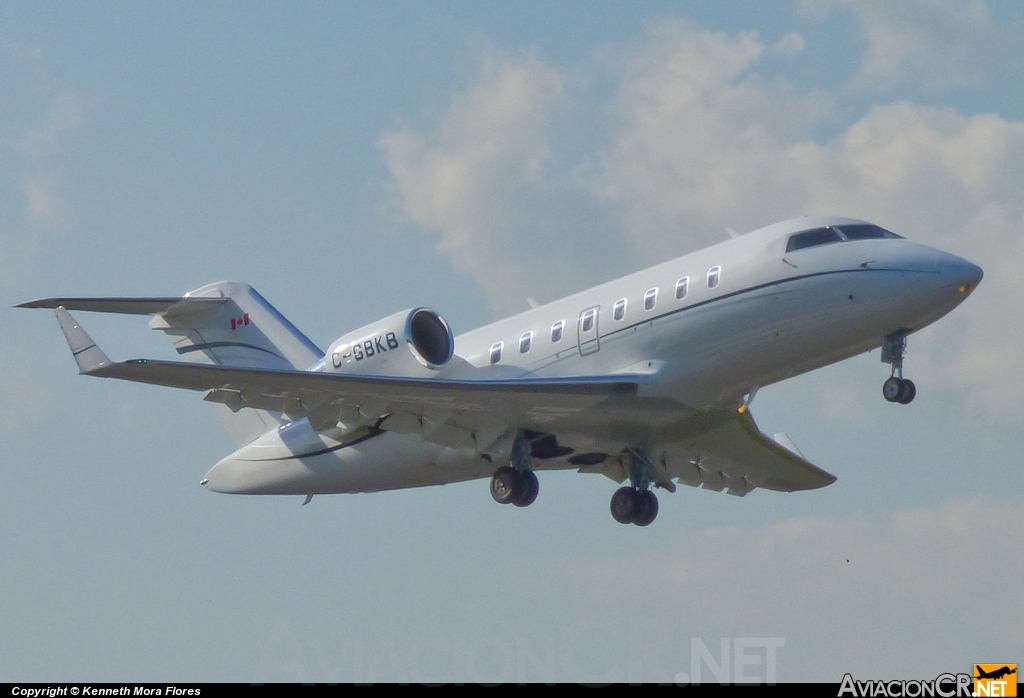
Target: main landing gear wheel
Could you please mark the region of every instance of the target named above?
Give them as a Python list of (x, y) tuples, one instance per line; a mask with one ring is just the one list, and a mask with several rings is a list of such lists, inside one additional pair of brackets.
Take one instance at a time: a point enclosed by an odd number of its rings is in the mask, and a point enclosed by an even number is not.
[(533, 503), (536, 499), (539, 493), (539, 482), (537, 476), (533, 471), (527, 470), (528, 471), (517, 472), (519, 479), (518, 485), (520, 489), (513, 493), (512, 503), (518, 507), (526, 507)]
[(655, 520), (659, 508), (657, 496), (649, 489), (640, 490), (630, 486), (619, 488), (612, 496), (610, 506), (611, 514), (616, 521), (623, 524), (633, 523), (638, 526), (647, 526)]
[(519, 507), (530, 506), (536, 499), (539, 492), (539, 482), (537, 476), (531, 470), (519, 471), (511, 466), (502, 466), (496, 470), (491, 479), (490, 490), (493, 499), (498, 503), (507, 504), (511, 503)]
[(646, 526), (651, 524), (657, 516), (659, 508), (658, 498), (650, 489), (639, 491), (638, 504), (638, 510), (634, 513), (633, 523), (638, 526)]
[(893, 403), (908, 404), (916, 397), (916, 387), (912, 380), (900, 378), (894, 376), (884, 382), (883, 387), (883, 395), (886, 400)]
[(519, 479), (518, 474), (515, 469), (509, 466), (504, 466), (497, 469), (491, 478), (490, 487), (490, 491), (493, 498), (496, 502), (503, 504), (511, 503), (513, 499)]
[(636, 498), (636, 490), (631, 487), (622, 487), (613, 494), (610, 504), (611, 514), (616, 521), (622, 524), (628, 524), (632, 522), (634, 509), (636, 508), (635, 502)]

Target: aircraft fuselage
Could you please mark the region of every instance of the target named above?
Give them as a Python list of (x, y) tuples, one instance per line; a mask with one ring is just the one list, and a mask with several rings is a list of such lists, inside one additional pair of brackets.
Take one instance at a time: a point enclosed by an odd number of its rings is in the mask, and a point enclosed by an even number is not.
[[(860, 221), (825, 217), (795, 219), (744, 235), (527, 311), (455, 337), (455, 354), (477, 368), (488, 367), (495, 375), (553, 377), (594, 376), (623, 373), (644, 375), (640, 396), (663, 399), (698, 414), (738, 409), (753, 390), (879, 347), (889, 335), (914, 332), (943, 316), (964, 300), (983, 277), (980, 268), (956, 256), (897, 237), (840, 240), (793, 249), (793, 234), (817, 228), (867, 225)], [(387, 423), (342, 434), (314, 430), (305, 418), (276, 428), (214, 465), (205, 478), (208, 489), (228, 493), (307, 494), (372, 491), (461, 481), (490, 475), (495, 467), (471, 450), (445, 447), (427, 440), (387, 430)], [(670, 426), (646, 414), (642, 424), (621, 413), (558, 440), (576, 452), (608, 443), (635, 441), (638, 429), (653, 449), (668, 439)], [(535, 469), (562, 469), (579, 467), (562, 457), (535, 462)], [(334, 346), (318, 370), (338, 371), (330, 357)], [(558, 418), (552, 419), (551, 432), (558, 432)], [(389, 348), (385, 335), (379, 351)]]

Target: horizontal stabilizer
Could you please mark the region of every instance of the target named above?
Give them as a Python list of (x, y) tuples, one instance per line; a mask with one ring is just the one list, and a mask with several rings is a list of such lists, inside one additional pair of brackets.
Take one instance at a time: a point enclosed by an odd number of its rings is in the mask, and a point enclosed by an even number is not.
[(67, 310), (62, 305), (55, 309), (56, 316), (79, 368), (80, 373), (88, 373), (100, 368), (111, 365), (110, 360), (81, 327), (77, 323)]
[(185, 298), (180, 297), (133, 297), (81, 298), (51, 298), (35, 300), (17, 305), (18, 308), (54, 308), (63, 307), (68, 310), (140, 315), (152, 315), (164, 313), (174, 306), (180, 304), (191, 306), (205, 305), (210, 306), (227, 303), (230, 299), (225, 297), (219, 298), (200, 297), (194, 298)]

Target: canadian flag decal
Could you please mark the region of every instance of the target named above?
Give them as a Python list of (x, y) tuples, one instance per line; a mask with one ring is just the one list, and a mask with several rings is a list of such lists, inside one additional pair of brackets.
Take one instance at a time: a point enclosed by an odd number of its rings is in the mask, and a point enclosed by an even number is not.
[(250, 324), (249, 314), (245, 313), (242, 317), (236, 318), (231, 318), (231, 329), (233, 330), (244, 325), (246, 326)]

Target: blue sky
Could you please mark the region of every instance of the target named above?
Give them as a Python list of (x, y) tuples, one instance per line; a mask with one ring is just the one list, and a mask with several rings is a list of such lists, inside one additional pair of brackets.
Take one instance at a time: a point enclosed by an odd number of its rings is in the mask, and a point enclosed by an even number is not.
[[(0, 8), (0, 510), (0, 680), (669, 680), (690, 669), (695, 640), (718, 652), (720, 638), (780, 638), (778, 680), (923, 677), (1024, 657), (1020, 556), (1013, 553), (1024, 543), (1019, 396), (1024, 388), (1021, 266), (1024, 262), (1024, 12), (1014, 2), (809, 0), (789, 3), (345, 3), (8, 4)], [(228, 277), (250, 282), (322, 347), (352, 328), (415, 304), (437, 308), (459, 332), (525, 307), (724, 239), (726, 226), (742, 232), (805, 212), (853, 215), (967, 257), (985, 268), (986, 279), (967, 304), (911, 339), (908, 368), (920, 391), (912, 407), (897, 410), (879, 396), (885, 369), (874, 353), (764, 389), (752, 408), (764, 432), (786, 431), (809, 458), (840, 478), (826, 490), (789, 496), (758, 491), (742, 499), (687, 488), (663, 498), (659, 520), (645, 531), (616, 525), (606, 513), (612, 482), (571, 472), (545, 475), (538, 503), (522, 511), (492, 504), (484, 481), (414, 491), (301, 499), (213, 496), (197, 482), (233, 446), (210, 411), (191, 393), (80, 378), (51, 315), (9, 308), (31, 298), (59, 295), (171, 295)], [(112, 357), (171, 357), (169, 346), (135, 318), (80, 318)]]

